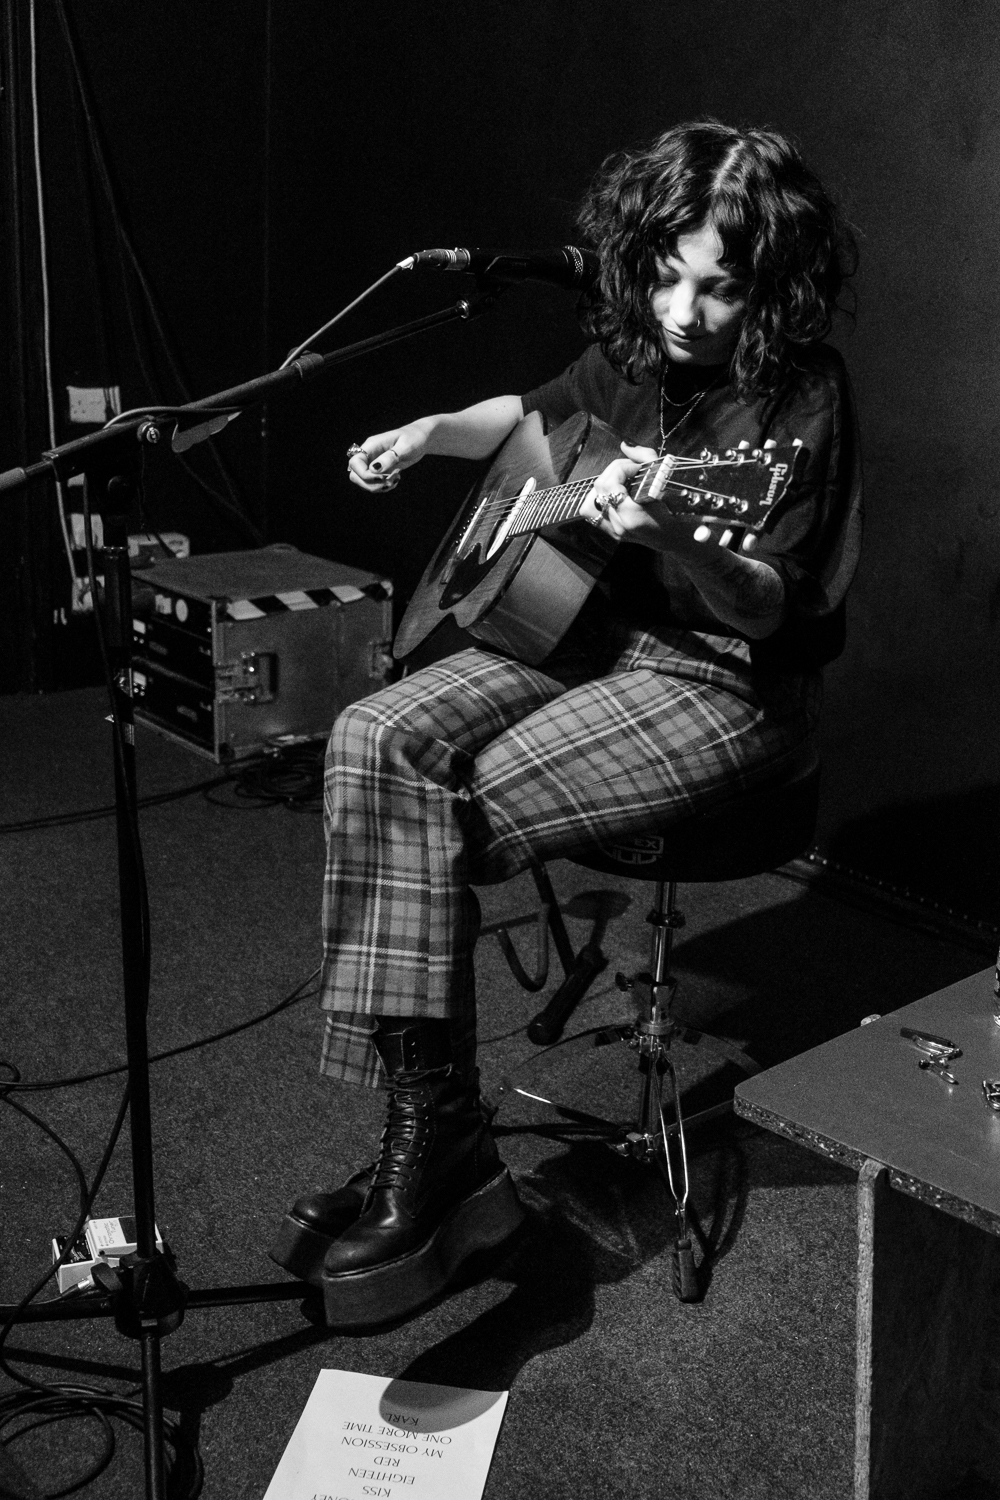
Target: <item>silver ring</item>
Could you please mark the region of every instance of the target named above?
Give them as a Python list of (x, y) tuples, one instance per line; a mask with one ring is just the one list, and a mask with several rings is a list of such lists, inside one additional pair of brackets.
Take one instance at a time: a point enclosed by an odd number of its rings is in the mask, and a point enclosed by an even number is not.
[(368, 456), (363, 446), (355, 444), (351, 444), (347, 451), (347, 456), (349, 460), (354, 456), (360, 455), (365, 459), (366, 465), (368, 462)]
[(984, 1101), (987, 1108), (996, 1113), (1000, 1113), (1000, 1079), (983, 1079), (982, 1086)]
[(628, 493), (625, 489), (618, 489), (610, 494), (607, 498), (607, 507), (616, 511), (622, 502), (629, 498)]
[(593, 498), (593, 503), (601, 518), (603, 519), (606, 513), (610, 503), (609, 497), (602, 494), (595, 494)]

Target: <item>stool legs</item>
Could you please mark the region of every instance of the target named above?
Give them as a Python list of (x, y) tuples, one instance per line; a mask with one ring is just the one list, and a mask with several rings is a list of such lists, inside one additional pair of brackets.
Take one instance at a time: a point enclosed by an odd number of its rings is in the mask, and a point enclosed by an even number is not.
[(684, 926), (685, 919), (676, 906), (676, 881), (656, 882), (654, 904), (646, 919), (652, 928), (651, 941), (651, 952), (652, 1000), (654, 1005), (660, 1004), (668, 1015), (677, 983), (669, 974), (674, 931)]
[(564, 980), (541, 1011), (531, 1021), (527, 1029), (528, 1038), (537, 1045), (548, 1046), (558, 1041), (566, 1021), (593, 980), (607, 966), (607, 959), (594, 939), (584, 944), (579, 953), (575, 955), (563, 922), (561, 911), (544, 865), (532, 866), (533, 877), (565, 974)]
[[(641, 1080), (637, 1127), (613, 1148), (621, 1153), (658, 1166), (674, 1206), (673, 1284), (676, 1295), (683, 1302), (698, 1301), (701, 1293), (694, 1261), (691, 1227), (688, 1216), (689, 1179), (685, 1129), (678, 1081), (669, 1052), (672, 1037), (678, 1029), (670, 1011), (677, 983), (669, 972), (674, 931), (685, 923), (676, 905), (676, 882), (656, 882), (654, 905), (646, 919), (652, 927), (650, 975), (638, 975), (633, 983), (617, 976), (621, 988), (648, 991), (648, 1013), (638, 1013), (630, 1045), (639, 1052)], [(674, 1125), (668, 1128), (663, 1109), (662, 1089), (664, 1074), (669, 1074), (674, 1110)]]

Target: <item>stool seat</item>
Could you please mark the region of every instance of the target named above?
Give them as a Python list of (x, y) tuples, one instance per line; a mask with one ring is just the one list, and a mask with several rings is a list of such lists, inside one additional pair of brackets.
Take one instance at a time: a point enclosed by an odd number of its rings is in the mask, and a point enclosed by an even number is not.
[(813, 838), (818, 808), (820, 765), (818, 751), (811, 743), (785, 760), (779, 770), (766, 780), (682, 819), (613, 844), (591, 846), (568, 856), (572, 862), (601, 873), (620, 874), (661, 882), (708, 882), (742, 878), (770, 870), (801, 854)]

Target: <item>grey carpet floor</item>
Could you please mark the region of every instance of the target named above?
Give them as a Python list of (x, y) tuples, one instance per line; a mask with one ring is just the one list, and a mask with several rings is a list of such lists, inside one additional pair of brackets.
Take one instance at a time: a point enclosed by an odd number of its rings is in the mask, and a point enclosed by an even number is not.
[[(853, 1442), (854, 1176), (777, 1138), (733, 1122), (698, 1141), (691, 1161), (697, 1214), (715, 1254), (704, 1301), (684, 1306), (672, 1296), (666, 1201), (658, 1176), (594, 1143), (535, 1134), (540, 1112), (507, 1093), (498, 1118), (502, 1150), (531, 1214), (527, 1231), (511, 1252), (408, 1324), (364, 1336), (331, 1334), (306, 1320), (295, 1301), (192, 1312), (163, 1345), (167, 1408), (201, 1446), (209, 1500), (260, 1500), (317, 1375), (323, 1367), (512, 1391), (486, 1490), (487, 1500), (534, 1494), (557, 1500), (845, 1499), (850, 1495)], [(203, 1287), (283, 1279), (264, 1253), (283, 1210), (300, 1192), (335, 1181), (370, 1158), (381, 1124), (380, 1096), (332, 1086), (317, 1075), (320, 1016), (309, 994), (272, 1018), (152, 1066), (157, 1218), (189, 1285)], [(145, 810), (141, 818), (152, 914), (151, 1050), (164, 1052), (261, 1015), (309, 975), (319, 960), (318, 902), (323, 860), (320, 820), (313, 814), (217, 805), (195, 795)], [(984, 967), (986, 954), (841, 904), (777, 875), (683, 891), (687, 924), (678, 941), (679, 1007), (686, 1018), (739, 1042), (768, 1065)], [(53, 1080), (121, 1065), (123, 1050), (114, 823), (109, 819), (2, 834), (2, 1058), (26, 1080)], [(98, 691), (0, 700), (0, 735), (6, 768), (0, 826), (110, 803), (112, 794), (105, 702)], [(599, 1112), (627, 1119), (636, 1083), (625, 1048), (541, 1066), (523, 1030), (539, 1003), (518, 988), (488, 934), (477, 951), (484, 1089), (497, 1098), (505, 1079), (540, 1079)], [(50, 1237), (73, 1222), (76, 1198), (72, 1172), (49, 1138), (9, 1107), (0, 1110), (0, 1301), (13, 1303), (46, 1263)], [(550, 869), (577, 943), (600, 923), (608, 964), (573, 1023), (584, 1028), (627, 1016), (629, 1006), (608, 976), (647, 964), (646, 889), (561, 862)], [(136, 1391), (137, 1349), (106, 1321), (15, 1327), (5, 1353), (31, 1376)], [(92, 1173), (116, 1111), (123, 1078), (18, 1096), (69, 1143)], [(98, 1444), (92, 1422), (74, 1420), (28, 1434), (11, 1450), (38, 1485), (53, 1491), (79, 1473)], [(139, 726), (139, 793), (145, 796), (204, 780), (212, 764)], [(481, 893), (487, 926), (506, 918), (529, 964), (534, 890), (527, 876)], [(80, 1494), (113, 1500), (142, 1494), (142, 1438), (123, 1429), (112, 1465)], [(130, 1209), (131, 1181), (127, 1142), (118, 1150), (97, 1206), (110, 1215)]]

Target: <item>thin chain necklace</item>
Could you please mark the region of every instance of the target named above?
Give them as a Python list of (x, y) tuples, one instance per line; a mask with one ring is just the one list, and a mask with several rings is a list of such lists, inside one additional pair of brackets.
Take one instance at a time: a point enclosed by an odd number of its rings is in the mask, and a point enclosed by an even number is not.
[[(666, 451), (667, 441), (684, 421), (693, 411), (706, 394), (718, 384), (718, 376), (708, 385), (698, 391), (684, 403), (673, 402), (665, 393), (665, 374), (661, 374), (659, 385), (659, 405), (658, 409), (660, 437), (659, 455), (663, 456)], [(665, 428), (665, 405), (681, 409), (680, 414), (669, 429)]]

